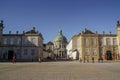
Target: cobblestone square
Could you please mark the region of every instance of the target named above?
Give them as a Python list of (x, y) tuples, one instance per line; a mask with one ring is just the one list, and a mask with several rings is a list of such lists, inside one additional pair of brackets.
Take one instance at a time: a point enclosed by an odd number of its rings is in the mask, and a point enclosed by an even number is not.
[(14, 64), (10, 63), (0, 63), (0, 80), (119, 80), (120, 76), (120, 64), (119, 62), (103, 63), (80, 63), (76, 61), (72, 61), (74, 62), (48, 62), (36, 63), (38, 62), (30, 63), (18, 63)]

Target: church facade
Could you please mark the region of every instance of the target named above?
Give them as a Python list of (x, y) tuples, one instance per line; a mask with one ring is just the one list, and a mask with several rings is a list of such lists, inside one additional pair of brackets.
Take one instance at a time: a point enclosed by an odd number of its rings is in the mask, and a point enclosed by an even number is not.
[(57, 36), (55, 38), (53, 42), (54, 46), (54, 55), (55, 59), (67, 59), (67, 52), (66, 48), (67, 44), (67, 39), (63, 34), (61, 29), (60, 29)]
[(42, 34), (36, 31), (35, 27), (32, 27), (34, 28), (26, 32), (23, 31), (23, 34), (19, 34), (17, 30), (16, 34), (11, 34), (11, 30), (9, 33), (10, 34), (3, 34), (4, 24), (3, 26), (3, 21), (1, 21), (0, 26), (0, 59), (5, 60), (12, 60), (13, 56), (15, 56), (17, 61), (38, 61), (38, 58), (43, 58), (43, 39)]
[(67, 43), (67, 39), (63, 34), (61, 29), (60, 29), (57, 35), (53, 41), (52, 43), (51, 41), (46, 44), (42, 45), (44, 46), (43, 53), (43, 55), (45, 60), (66, 60), (67, 58), (67, 48), (66, 50)]

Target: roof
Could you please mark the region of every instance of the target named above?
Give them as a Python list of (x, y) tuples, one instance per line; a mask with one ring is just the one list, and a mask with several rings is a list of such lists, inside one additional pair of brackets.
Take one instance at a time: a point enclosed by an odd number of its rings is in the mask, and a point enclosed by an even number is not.
[(34, 28), (29, 31), (25, 32), (25, 34), (38, 34), (38, 32), (36, 32), (35, 27), (32, 27)]
[(54, 44), (50, 41), (46, 44), (48, 45), (52, 45)]
[(116, 34), (99, 34), (99, 37), (116, 37), (118, 35)]
[(43, 40), (43, 38), (42, 34), (37, 31), (37, 33), (34, 26), (33, 29), (30, 30), (26, 32), (23, 31), (23, 34), (17, 34), (19, 33), (13, 34), (12, 35), (10, 30), (9, 33), (10, 34), (3, 34), (3, 36), (25, 36), (23, 35), (32, 36), (40, 36)]
[(81, 33), (86, 34), (96, 34), (91, 31), (85, 28), (85, 30)]
[(24, 33), (25, 34), (31, 34), (29, 35), (33, 34), (37, 34), (38, 35), (43, 39), (43, 38), (42, 34), (35, 30), (35, 28), (34, 26), (32, 30), (31, 28), (31, 30)]
[(60, 41), (67, 42), (67, 41), (66, 37), (62, 34), (62, 30), (59, 30), (59, 32), (57, 36), (55, 37), (54, 42), (59, 42)]

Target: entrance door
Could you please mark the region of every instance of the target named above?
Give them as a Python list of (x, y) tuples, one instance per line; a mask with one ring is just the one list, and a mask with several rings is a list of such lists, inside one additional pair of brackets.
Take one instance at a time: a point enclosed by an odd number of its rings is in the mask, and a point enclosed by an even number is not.
[(112, 55), (111, 51), (107, 51), (106, 57), (107, 55), (107, 60), (112, 60)]
[(9, 50), (8, 53), (8, 60), (12, 60), (13, 59), (14, 51), (13, 50)]

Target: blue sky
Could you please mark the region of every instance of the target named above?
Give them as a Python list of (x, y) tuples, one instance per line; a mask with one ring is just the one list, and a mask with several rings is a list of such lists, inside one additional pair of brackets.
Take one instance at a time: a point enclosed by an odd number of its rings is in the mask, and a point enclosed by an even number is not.
[(120, 0), (0, 0), (0, 20), (4, 20), (4, 24), (5, 28), (4, 29), (4, 33), (9, 33), (9, 32), (11, 29), (12, 33), (16, 33), (16, 31), (20, 31), (18, 32), (21, 33), (24, 31), (27, 31), (31, 29), (33, 28), (31, 27), (36, 27), (37, 30), (42, 33), (42, 34), (44, 38), (44, 42), (46, 43), (49, 41), (53, 41), (56, 36), (57, 36), (59, 28), (60, 28), (63, 30), (63, 34), (67, 37), (68, 41), (70, 40), (73, 35), (80, 33), (85, 29), (83, 28), (87, 28), (94, 32), (98, 31), (98, 33), (103, 33), (101, 32), (105, 31), (105, 33), (109, 33), (110, 31), (114, 34), (116, 34), (116, 24), (117, 20), (120, 20), (120, 4), (119, 6)]

